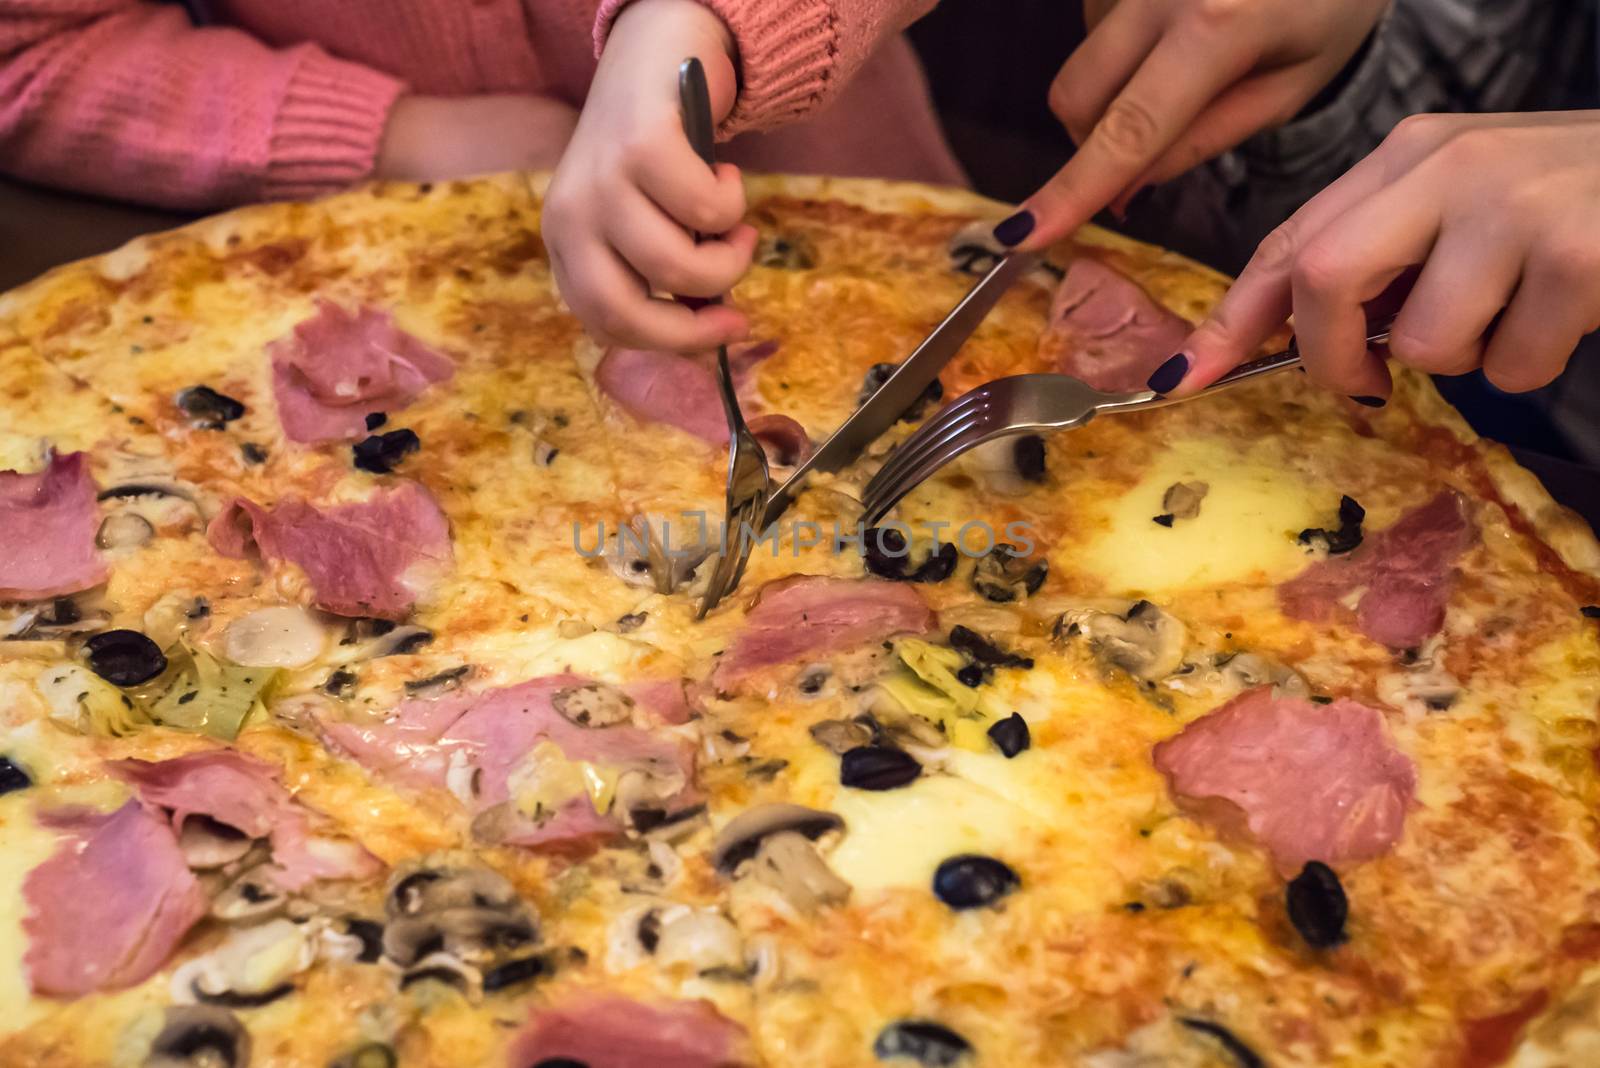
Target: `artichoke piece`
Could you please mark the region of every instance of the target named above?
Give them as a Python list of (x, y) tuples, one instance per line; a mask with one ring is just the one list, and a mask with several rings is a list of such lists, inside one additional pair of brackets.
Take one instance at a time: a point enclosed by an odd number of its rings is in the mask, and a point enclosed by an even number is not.
[(236, 665), (221, 662), (202, 650), (181, 643), (169, 656), (172, 663), (164, 690), (150, 704), (150, 716), (161, 724), (208, 735), (227, 742), (236, 738), (245, 721), (262, 700), (279, 673), (277, 669)]

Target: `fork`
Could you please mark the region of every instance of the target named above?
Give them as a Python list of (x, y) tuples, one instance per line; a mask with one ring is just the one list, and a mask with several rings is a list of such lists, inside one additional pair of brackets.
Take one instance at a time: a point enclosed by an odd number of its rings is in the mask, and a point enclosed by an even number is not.
[[(1097, 390), (1074, 378), (1059, 374), (1027, 374), (998, 379), (967, 392), (937, 413), (900, 444), (868, 483), (863, 494), (863, 523), (873, 527), (901, 498), (943, 466), (976, 446), (1005, 436), (1081, 427), (1098, 415), (1161, 407), (1204, 396), (1301, 365), (1301, 355), (1291, 340), (1289, 349), (1240, 365), (1199, 392), (1186, 397), (1169, 397), (1150, 390), (1116, 394)], [(1367, 344), (1382, 344), (1387, 338), (1392, 318), (1370, 323)]]
[[(718, 346), (718, 385), (730, 434), (724, 517), (715, 564), (695, 617), (701, 620), (741, 580), (753, 546), (747, 533), (754, 533), (770, 494), (771, 482), (766, 454), (744, 420), (733, 385), (726, 346)], [(679, 70), (679, 90), (685, 133), (695, 151), (708, 166), (714, 166), (713, 129), (707, 86), (702, 65), (696, 57), (685, 60)]]

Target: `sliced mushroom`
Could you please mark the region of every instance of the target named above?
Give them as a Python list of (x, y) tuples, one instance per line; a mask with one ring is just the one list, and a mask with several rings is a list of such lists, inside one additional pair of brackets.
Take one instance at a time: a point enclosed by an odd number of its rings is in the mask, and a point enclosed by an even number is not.
[(742, 939), (736, 927), (717, 910), (678, 906), (661, 912), (654, 956), (664, 966), (684, 965), (699, 974), (722, 969), (742, 971), (744, 966)]
[(804, 834), (794, 831), (784, 831), (769, 835), (761, 841), (750, 870), (754, 878), (780, 893), (801, 912), (811, 912), (823, 906), (841, 904), (848, 899), (851, 889), (850, 885), (833, 872), (822, 858), (813, 842)]
[(244, 1068), (250, 1062), (251, 1044), (249, 1034), (233, 1014), (219, 1007), (203, 1005), (173, 1005), (166, 1009), (162, 1028), (151, 1044), (142, 1068)]
[(1422, 716), (1450, 710), (1460, 697), (1462, 688), (1458, 679), (1444, 668), (1436, 666), (1431, 660), (1423, 660), (1409, 670), (1383, 673), (1377, 680), (1377, 695), (1383, 703), (1413, 716)]
[(1043, 482), (1046, 474), (1046, 459), (1043, 439), (1037, 435), (1022, 435), (995, 439), (969, 450), (967, 462), (980, 473), (987, 488), (1002, 494), (1017, 495), (1027, 492), (1030, 486)]
[(1176, 482), (1167, 489), (1163, 497), (1162, 506), (1163, 513), (1171, 520), (1187, 520), (1198, 516), (1201, 504), (1209, 489), (1208, 483), (1201, 481)]
[(131, 512), (120, 512), (106, 517), (102, 522), (96, 536), (96, 545), (103, 550), (124, 551), (138, 548), (146, 544), (154, 537), (155, 529), (149, 521), (142, 516)]
[[(976, 277), (987, 273), (1010, 251), (994, 237), (994, 221), (979, 219), (962, 227), (953, 234), (947, 246), (952, 270)], [(1042, 260), (1038, 265), (1028, 271), (1028, 280), (1045, 288), (1053, 288), (1060, 277), (1059, 268)]]
[(405, 968), (415, 965), (424, 957), (442, 950), (460, 961), (476, 964), (491, 960), (502, 953), (533, 945), (537, 940), (537, 931), (525, 915), (503, 909), (472, 907), (459, 907), (432, 911), (418, 916), (402, 917), (390, 921), (385, 928), (383, 938), (384, 956)]
[(327, 636), (323, 625), (307, 611), (297, 606), (279, 605), (256, 610), (232, 621), (223, 634), (223, 652), (227, 659), (243, 666), (296, 668), (305, 666), (320, 658), (326, 646)]
[(1242, 652), (1220, 659), (1217, 664), (1224, 682), (1232, 688), (1242, 690), (1270, 684), (1282, 695), (1300, 697), (1309, 695), (1310, 689), (1304, 678), (1291, 668), (1255, 653)]
[(1005, 603), (1025, 599), (1038, 591), (1048, 575), (1048, 562), (1044, 557), (1033, 558), (1021, 553), (1016, 546), (1001, 543), (975, 561), (971, 582), (974, 590), (990, 602)]
[(388, 916), (411, 916), (447, 908), (472, 907), (505, 909), (522, 905), (515, 890), (505, 878), (487, 868), (422, 867), (397, 873), (386, 896), (385, 909)]
[(1096, 609), (1072, 609), (1058, 618), (1053, 631), (1057, 640), (1069, 640), (1078, 636), (1086, 637), (1096, 657), (1109, 669), (1118, 669), (1139, 680), (1149, 682), (1166, 677), (1181, 666), (1187, 641), (1187, 630), (1178, 620), (1146, 600), (1135, 602), (1122, 616)]
[(803, 234), (773, 234), (761, 233), (754, 260), (756, 266), (791, 270), (810, 269), (815, 266), (816, 254), (811, 240)]
[(203, 815), (191, 814), (184, 820), (179, 833), (178, 843), (186, 863), (191, 869), (203, 871), (217, 869), (241, 859), (252, 847), (253, 839), (233, 827)]
[(712, 861), (718, 872), (726, 877), (732, 877), (743, 863), (755, 857), (763, 840), (771, 835), (793, 831), (814, 842), (830, 832), (843, 830), (845, 822), (836, 814), (789, 803), (767, 803), (747, 810), (728, 822), (715, 837), (712, 850)]
[(688, 783), (684, 772), (676, 766), (663, 763), (637, 766), (622, 772), (617, 781), (614, 804), (629, 824), (642, 831), (660, 823), (666, 814), (669, 802), (683, 791)]
[(236, 928), (214, 949), (181, 965), (174, 973), (170, 984), (175, 1001), (194, 1000), (237, 1007), (251, 1007), (266, 1004), (290, 992), (294, 976), (314, 964), (316, 949), (304, 926), (280, 917), (254, 926)]
[[(701, 525), (687, 518), (675, 522), (665, 519), (637, 516), (610, 538), (602, 554), (615, 574), (629, 585), (652, 588), (659, 593), (670, 593), (690, 584), (700, 566), (716, 549), (715, 541)], [(730, 532), (730, 539), (737, 536), (737, 532)]]
[(370, 619), (355, 619), (348, 623), (344, 634), (328, 657), (331, 662), (349, 664), (391, 656), (411, 654), (433, 641), (434, 635), (428, 628), (412, 624), (398, 625), (386, 620)]
[(552, 706), (564, 718), (580, 727), (603, 728), (631, 721), (635, 702), (616, 687), (600, 683), (589, 683), (559, 690), (552, 696)]
[[(289, 896), (272, 876), (275, 869), (271, 865), (263, 864), (248, 868), (220, 891), (212, 900), (211, 915), (220, 920), (231, 923), (247, 922), (254, 923), (282, 913)], [(185, 827), (197, 818), (191, 816)], [(191, 859), (190, 866), (195, 866)]]
[(848, 750), (871, 744), (877, 738), (873, 723), (859, 719), (848, 720), (836, 719), (822, 721), (812, 725), (809, 732), (814, 740), (836, 755), (841, 755)]
[(481, 994), (483, 983), (482, 972), (477, 968), (460, 960), (446, 952), (434, 952), (418, 960), (402, 974), (399, 985), (402, 990), (424, 982), (438, 982), (457, 990), (474, 1000)]

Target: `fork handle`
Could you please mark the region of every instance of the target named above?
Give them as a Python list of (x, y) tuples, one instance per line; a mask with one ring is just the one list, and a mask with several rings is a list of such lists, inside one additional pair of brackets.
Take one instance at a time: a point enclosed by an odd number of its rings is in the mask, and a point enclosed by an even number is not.
[[(698, 58), (690, 57), (680, 65), (678, 79), (681, 116), (686, 137), (695, 153), (710, 167), (715, 167), (714, 140), (714, 126), (711, 114), (708, 88), (702, 63)], [(716, 298), (688, 297), (681, 296), (674, 298), (681, 304), (695, 310), (720, 301)], [(691, 230), (696, 245), (705, 240), (705, 235)]]
[[(1265, 375), (1288, 369), (1300, 365), (1302, 361), (1296, 340), (1292, 337), (1286, 350), (1239, 365), (1213, 382), (1200, 392), (1204, 393), (1226, 388)], [(1369, 345), (1386, 343), (1393, 316), (1370, 324), (1366, 340)]]

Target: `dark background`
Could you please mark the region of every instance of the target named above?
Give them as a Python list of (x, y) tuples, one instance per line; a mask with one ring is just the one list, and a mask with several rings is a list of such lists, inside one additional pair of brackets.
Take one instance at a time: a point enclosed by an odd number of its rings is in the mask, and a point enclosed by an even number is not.
[[(1046, 105), (1046, 93), (1057, 68), (1084, 35), (1080, 4), (1072, 0), (1006, 0), (1007, 18), (993, 18), (994, 0), (946, 0), (909, 31), (923, 60), (948, 138), (979, 191), (1007, 202), (1022, 200), (1067, 160), (1073, 147)], [(1592, 337), (1561, 381), (1531, 396), (1510, 396), (1494, 390), (1478, 375), (1436, 380), (1441, 390), (1483, 434), (1507, 444), (1548, 486), (1553, 494), (1600, 526), (1600, 368), (1599, 343)], [(40, 189), (0, 178), (0, 291), (26, 281), (51, 266), (114, 248), (137, 234), (180, 224), (186, 217)]]

